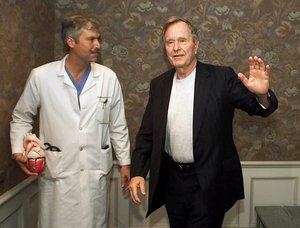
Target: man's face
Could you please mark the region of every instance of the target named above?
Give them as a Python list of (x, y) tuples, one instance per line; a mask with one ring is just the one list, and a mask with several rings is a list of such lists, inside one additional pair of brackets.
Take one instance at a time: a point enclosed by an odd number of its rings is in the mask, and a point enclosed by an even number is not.
[(79, 37), (78, 43), (74, 43), (73, 53), (77, 55), (77, 57), (83, 61), (89, 62), (93, 62), (97, 61), (100, 49), (100, 41), (99, 43), (100, 34), (94, 31), (90, 30), (83, 29)]
[(166, 54), (171, 64), (177, 69), (179, 68), (188, 69), (195, 64), (196, 58), (195, 54), (198, 48), (199, 42), (193, 40), (192, 33), (190, 29), (186, 23), (182, 22), (177, 22), (177, 23), (170, 25), (167, 29), (165, 33), (165, 46)]

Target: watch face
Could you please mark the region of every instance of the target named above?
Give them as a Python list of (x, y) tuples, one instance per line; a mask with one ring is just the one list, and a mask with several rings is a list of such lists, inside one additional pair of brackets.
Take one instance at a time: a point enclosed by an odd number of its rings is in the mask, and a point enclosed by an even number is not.
[(42, 158), (28, 158), (27, 163), (27, 168), (32, 172), (40, 174), (44, 169), (45, 165), (45, 157), (40, 157)]

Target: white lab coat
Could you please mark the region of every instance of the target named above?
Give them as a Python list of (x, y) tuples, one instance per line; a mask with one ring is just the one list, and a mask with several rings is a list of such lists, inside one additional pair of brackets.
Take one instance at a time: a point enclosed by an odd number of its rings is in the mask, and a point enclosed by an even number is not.
[(11, 123), (11, 137), (12, 153), (23, 152), (23, 136), (32, 129), (32, 116), (39, 112), (40, 131), (39, 136), (41, 140), (59, 148), (61, 152), (46, 151), (46, 168), (39, 178), (40, 205), (39, 228), (92, 228), (105, 227), (107, 211), (109, 180), (112, 164), (112, 145), (120, 165), (130, 164), (130, 159), (128, 131), (124, 110), (123, 98), (121, 88), (115, 73), (107, 67), (91, 62), (91, 72), (79, 97), (77, 91), (64, 68), (67, 55), (60, 61), (56, 61), (33, 69), (28, 80), (23, 93), (18, 102), (13, 112), (13, 119)]

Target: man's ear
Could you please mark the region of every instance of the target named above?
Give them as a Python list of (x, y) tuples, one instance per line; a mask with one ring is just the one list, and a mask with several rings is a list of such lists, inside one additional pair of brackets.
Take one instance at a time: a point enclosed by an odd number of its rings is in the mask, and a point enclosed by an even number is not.
[(67, 45), (71, 48), (73, 48), (75, 44), (75, 40), (71, 37), (69, 35), (66, 39), (66, 41)]

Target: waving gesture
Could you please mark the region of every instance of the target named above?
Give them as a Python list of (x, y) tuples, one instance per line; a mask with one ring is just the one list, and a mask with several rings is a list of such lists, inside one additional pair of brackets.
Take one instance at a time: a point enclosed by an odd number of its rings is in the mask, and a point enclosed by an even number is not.
[(256, 95), (260, 102), (260, 103), (266, 107), (268, 106), (267, 96), (269, 87), (269, 82), (270, 66), (264, 63), (262, 59), (255, 56), (254, 57), (250, 56), (249, 59), (249, 75), (248, 79), (243, 73), (238, 73), (239, 78), (248, 90)]

